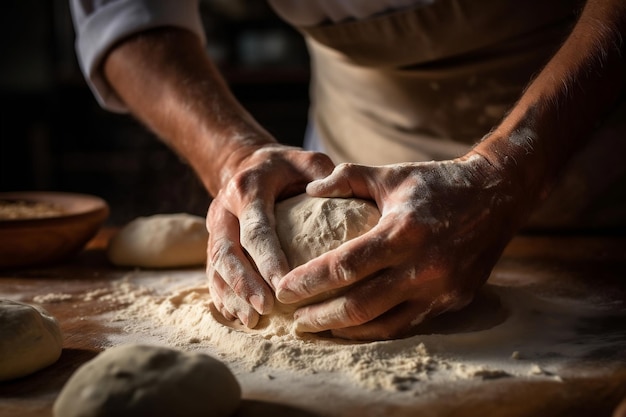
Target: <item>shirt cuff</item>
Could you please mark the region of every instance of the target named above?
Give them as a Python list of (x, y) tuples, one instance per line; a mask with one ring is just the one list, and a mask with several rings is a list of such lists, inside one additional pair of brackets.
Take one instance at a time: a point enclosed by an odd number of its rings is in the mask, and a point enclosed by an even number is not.
[(106, 2), (103, 6), (86, 14), (84, 10), (78, 10), (81, 6), (76, 5), (84, 2), (72, 2), (72, 10), (76, 35), (76, 51), (80, 67), (91, 89), (99, 103), (105, 109), (116, 112), (127, 112), (128, 110), (124, 103), (115, 93), (104, 78), (101, 65), (104, 57), (115, 44), (124, 38), (139, 32), (158, 27), (172, 26), (187, 29), (195, 33), (205, 45), (206, 39), (199, 13), (198, 0), (119, 0)]

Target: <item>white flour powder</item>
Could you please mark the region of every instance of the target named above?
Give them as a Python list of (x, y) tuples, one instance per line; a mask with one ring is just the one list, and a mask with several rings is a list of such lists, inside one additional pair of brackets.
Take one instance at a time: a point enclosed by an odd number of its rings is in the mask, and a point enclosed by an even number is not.
[(177, 271), (164, 278), (162, 273), (156, 276), (147, 271), (135, 271), (123, 279), (113, 282), (107, 287), (76, 295), (39, 296), (39, 301), (100, 303), (114, 307), (107, 317), (121, 332), (109, 340), (110, 345), (139, 341), (151, 341), (187, 350), (202, 350), (216, 355), (247, 373), (265, 372), (270, 379), (273, 372), (282, 371), (305, 375), (341, 375), (366, 390), (424, 392), (434, 384), (448, 384), (453, 381), (469, 383), (496, 378), (528, 378), (558, 381), (563, 366), (602, 345), (605, 341), (579, 339), (575, 327), (582, 316), (594, 317), (595, 312), (584, 306), (544, 300), (518, 288), (492, 286), (506, 313), (506, 320), (492, 328), (462, 333), (420, 335), (400, 340), (365, 343), (359, 343), (295, 334), (286, 319), (262, 320), (257, 329), (250, 330), (232, 323), (227, 326), (213, 308), (206, 285), (204, 271)]

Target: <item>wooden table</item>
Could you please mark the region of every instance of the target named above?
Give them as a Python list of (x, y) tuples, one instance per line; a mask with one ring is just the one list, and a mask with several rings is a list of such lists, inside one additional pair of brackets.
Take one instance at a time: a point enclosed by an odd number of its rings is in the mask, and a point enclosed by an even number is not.
[[(494, 394), (509, 386), (506, 396), (512, 404), (516, 402), (531, 415), (580, 415), (609, 416), (618, 401), (626, 395), (626, 308), (623, 301), (626, 297), (626, 238), (618, 236), (520, 236), (513, 240), (495, 269), (494, 276), (498, 279), (510, 282), (522, 282), (529, 288), (540, 288), (543, 293), (578, 295), (582, 297), (602, 297), (614, 305), (604, 325), (611, 336), (624, 342), (623, 363), (613, 361), (602, 377), (584, 378), (571, 377), (559, 384), (539, 383), (525, 383), (518, 381), (489, 382), (485, 387), (497, 388), (492, 396), (482, 396), (483, 400), (464, 400), (456, 393), (450, 395), (450, 400), (431, 407), (429, 415), (500, 415), (493, 408), (493, 402), (503, 401), (501, 394)], [(69, 307), (62, 303), (45, 305), (46, 309), (60, 321), (65, 338), (64, 350), (58, 362), (43, 370), (22, 379), (0, 383), (0, 417), (52, 416), (51, 407), (62, 386), (78, 366), (93, 358), (102, 348), (105, 337), (112, 330), (96, 317), (103, 312), (101, 305), (96, 307), (86, 301)], [(74, 293), (105, 285), (125, 273), (107, 263), (103, 249), (112, 232), (104, 229), (81, 253), (69, 262), (60, 265), (0, 272), (0, 297), (28, 301), (37, 295), (48, 293)], [(310, 404), (299, 406), (297, 399), (288, 404), (280, 398), (265, 398), (251, 394), (237, 415), (333, 415), (332, 404), (320, 404), (317, 410), (312, 410)], [(389, 415), (411, 415), (410, 410), (389, 406)], [(363, 405), (355, 405), (355, 415), (362, 415)], [(481, 401), (490, 402), (491, 409)], [(600, 335), (606, 329), (596, 329)], [(243, 393), (255, 391), (247, 388)], [(530, 407), (529, 402), (538, 404)]]

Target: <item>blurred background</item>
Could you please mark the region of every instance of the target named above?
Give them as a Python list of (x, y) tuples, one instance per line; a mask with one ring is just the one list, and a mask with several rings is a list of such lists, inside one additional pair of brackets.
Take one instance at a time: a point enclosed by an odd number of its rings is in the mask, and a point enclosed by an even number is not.
[[(4, 0), (0, 7), (0, 191), (60, 191), (93, 194), (103, 198), (112, 206), (108, 225), (121, 225), (137, 216), (182, 211), (204, 216), (210, 200), (192, 171), (167, 147), (129, 115), (114, 114), (101, 109), (90, 92), (79, 70), (74, 51), (74, 34), (67, 0)], [(308, 56), (301, 36), (277, 18), (261, 0), (201, 0), (201, 11), (209, 40), (207, 51), (221, 68), (234, 93), (251, 113), (283, 143), (300, 146), (304, 134), (308, 107)]]

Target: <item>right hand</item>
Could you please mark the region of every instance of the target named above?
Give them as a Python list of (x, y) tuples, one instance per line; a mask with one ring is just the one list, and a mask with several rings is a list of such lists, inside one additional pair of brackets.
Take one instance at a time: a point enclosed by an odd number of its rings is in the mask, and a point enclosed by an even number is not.
[[(376, 226), (366, 233), (294, 269), (283, 278), (276, 288), (277, 299), (286, 304), (309, 303), (297, 309), (294, 315), (297, 332), (313, 332), (330, 331), (334, 336), (354, 340), (377, 340), (403, 337), (412, 333), (417, 325), (443, 312), (457, 310), (465, 306), (487, 279), (505, 246), (526, 217), (533, 200), (528, 192), (515, 182), (514, 171), (495, 168), (487, 158), (474, 151), (455, 160), (392, 164), (387, 166), (339, 165), (330, 176), (310, 184), (306, 192), (315, 197), (362, 198), (376, 202), (382, 216)], [(317, 295), (331, 293), (335, 295), (320, 302), (311, 302)]]
[(326, 155), (277, 144), (246, 148), (246, 155), (239, 159), (236, 168), (230, 171), (235, 173), (220, 190), (211, 204), (207, 216), (207, 227), (210, 233), (208, 247), (207, 273), (210, 293), (217, 309), (228, 320), (238, 319), (249, 328), (255, 327), (260, 315), (267, 314), (273, 309), (275, 284), (290, 270), (275, 230), (274, 205), (276, 200), (304, 192), (308, 182), (328, 176), (335, 166)]

